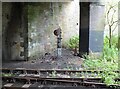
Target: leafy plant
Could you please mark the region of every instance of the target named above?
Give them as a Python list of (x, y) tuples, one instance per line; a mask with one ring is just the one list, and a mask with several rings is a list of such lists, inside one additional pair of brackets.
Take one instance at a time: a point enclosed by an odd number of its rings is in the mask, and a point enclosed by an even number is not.
[(101, 74), (102, 80), (108, 85), (115, 84), (115, 78), (119, 77), (117, 76), (119, 75), (112, 70), (107, 69), (109, 70), (104, 70), (103, 74), (102, 72)]
[(105, 37), (104, 42), (103, 56), (103, 58), (107, 60), (108, 61), (114, 61), (112, 62), (119, 61), (115, 59), (118, 59), (118, 37), (117, 36), (113, 36), (112, 39), (112, 48), (109, 48), (108, 44), (109, 46), (109, 43), (107, 37)]
[(76, 36), (72, 36), (68, 41), (67, 43), (68, 47), (69, 48), (73, 50), (75, 56), (76, 54), (77, 56), (77, 53), (79, 45), (79, 36), (77, 34)]
[(52, 74), (49, 75), (54, 78), (55, 77), (57, 76), (56, 71), (53, 71)]
[(67, 43), (70, 48), (76, 48), (77, 47), (78, 49), (79, 45), (79, 36), (73, 36), (69, 39), (68, 43)]
[(98, 58), (94, 57), (94, 54), (93, 56), (89, 55), (85, 55), (83, 56), (84, 58), (84, 63), (82, 65), (84, 69), (89, 70), (102, 70), (103, 72), (98, 74), (100, 75), (98, 76), (102, 77), (103, 82), (107, 84), (108, 85), (114, 84), (118, 84), (119, 83), (115, 81), (115, 77), (116, 78), (118, 77), (118, 73), (115, 72), (115, 70), (118, 70), (118, 50), (117, 46), (118, 42), (117, 38), (119, 37), (113, 37), (112, 40), (113, 38), (112, 42), (112, 46), (111, 47), (113, 48), (109, 48), (109, 42), (106, 37), (104, 40), (104, 46), (102, 55)]
[(2, 73), (0, 76), (6, 77), (10, 77), (15, 76), (14, 74), (6, 73)]

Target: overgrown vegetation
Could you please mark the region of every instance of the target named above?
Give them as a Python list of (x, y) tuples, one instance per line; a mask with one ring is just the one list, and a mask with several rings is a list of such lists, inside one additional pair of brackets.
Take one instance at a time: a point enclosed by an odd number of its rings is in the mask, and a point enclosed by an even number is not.
[(0, 77), (12, 77), (16, 75), (9, 73), (2, 73), (1, 75), (0, 73)]
[(68, 44), (68, 46), (72, 49), (77, 47), (78, 49), (79, 45), (79, 36), (72, 36), (69, 40), (67, 44)]
[(106, 7), (106, 26), (109, 32), (108, 34), (109, 34), (107, 38), (108, 38), (109, 44), (108, 44), (110, 49), (111, 47), (112, 49), (112, 37), (113, 39), (112, 35), (113, 36), (116, 29), (118, 25), (118, 21), (119, 21), (117, 17), (118, 15), (117, 16), (118, 10), (117, 11), (118, 2), (113, 3), (109, 2), (107, 2)]
[(116, 33), (114, 33), (118, 25), (117, 10), (117, 2), (115, 3), (111, 2), (107, 2), (109, 3), (106, 3), (106, 30), (108, 30), (108, 37), (107, 35), (104, 39), (104, 44), (103, 53), (98, 57), (97, 58), (93, 55), (85, 55), (84, 58), (85, 59), (83, 64), (83, 68), (87, 70), (101, 70), (105, 71), (103, 73), (99, 73), (99, 76), (102, 77), (103, 82), (107, 84), (107, 85), (116, 84), (120, 84), (120, 82), (114, 81), (116, 80), (114, 79), (119, 77), (119, 73), (114, 72), (117, 70), (118, 70), (118, 46), (119, 48), (118, 40), (118, 36), (113, 35)]
[(108, 37), (105, 37), (104, 42), (104, 47), (103, 52), (101, 56), (96, 58), (96, 56), (95, 58), (93, 54), (92, 56), (90, 55), (85, 55), (84, 57), (85, 59), (83, 65), (82, 65), (84, 69), (89, 70), (101, 70), (105, 71), (103, 73), (99, 73), (99, 76), (102, 77), (102, 78), (105, 84), (106, 83), (108, 85), (115, 84), (117, 83), (118, 85), (118, 82), (115, 82), (115, 78), (118, 78), (118, 73), (115, 72), (115, 70), (118, 70), (118, 45), (117, 47), (118, 43), (118, 37), (112, 37), (112, 44), (110, 49), (109, 46), (109, 42), (107, 38)]
[(77, 51), (79, 47), (79, 35), (74, 35), (76, 36), (72, 36), (67, 42), (68, 48), (69, 48), (74, 51), (74, 55), (78, 54), (77, 53)]

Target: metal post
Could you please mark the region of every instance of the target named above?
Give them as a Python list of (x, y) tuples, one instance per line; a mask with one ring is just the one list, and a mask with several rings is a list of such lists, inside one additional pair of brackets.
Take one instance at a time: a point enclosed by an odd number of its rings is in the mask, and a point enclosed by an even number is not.
[(61, 30), (60, 33), (57, 37), (57, 57), (60, 57), (62, 55), (62, 51), (61, 40), (62, 39), (61, 36)]
[(57, 56), (58, 58), (62, 56), (62, 51), (61, 38), (62, 40), (61, 35), (61, 28), (60, 27), (54, 31), (54, 35), (58, 36), (57, 37)]

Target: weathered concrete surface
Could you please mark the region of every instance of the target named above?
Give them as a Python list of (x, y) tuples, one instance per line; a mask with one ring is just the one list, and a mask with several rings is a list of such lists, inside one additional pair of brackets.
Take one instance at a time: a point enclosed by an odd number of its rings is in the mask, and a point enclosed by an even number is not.
[[(2, 68), (2, 2), (0, 2), (0, 68)], [(0, 78), (0, 88), (2, 88), (2, 78)], [(2, 72), (1, 70), (0, 73)]]
[(2, 40), (3, 44), (2, 43), (3, 47), (3, 60), (17, 60), (22, 59), (20, 55), (20, 53), (22, 49), (22, 47), (20, 45), (21, 40), (23, 40), (20, 36), (21, 30), (22, 32), (21, 25), (21, 8), (20, 3), (2, 3), (2, 16), (3, 14), (2, 18), (3, 16), (2, 21), (3, 25), (2, 26), (2, 32), (3, 36)]
[(98, 3), (91, 3), (90, 6), (90, 23), (89, 28), (90, 26), (89, 31), (89, 47), (90, 51), (94, 52), (92, 53), (97, 52), (102, 52), (103, 46), (104, 37), (103, 39), (104, 35), (104, 31), (105, 21), (105, 5), (102, 5)]
[(29, 4), (29, 6), (28, 10), (35, 8), (33, 9), (37, 11), (40, 12), (35, 14), (37, 14), (33, 21), (31, 23), (28, 19), (29, 23), (28, 27), (29, 39), (29, 57), (39, 57), (40, 55), (44, 55), (46, 53), (50, 53), (56, 50), (57, 42), (57, 37), (53, 34), (54, 30), (58, 28), (60, 26), (62, 30), (62, 45), (65, 46), (66, 46), (65, 42), (71, 37), (79, 33), (79, 3), (77, 2), (54, 2), (52, 3), (38, 3), (37, 5), (35, 4)]
[(3, 33), (2, 38), (2, 56), (3, 54), (2, 59), (8, 59), (8, 55), (9, 57), (7, 49), (6, 38), (7, 34), (6, 33), (6, 29), (8, 26), (8, 22), (10, 21), (11, 13), (12, 4), (10, 3), (5, 3), (3, 4), (2, 2), (2, 35)]
[[(84, 15), (84, 14), (86, 11), (86, 9), (81, 12), (83, 14), (83, 18), (80, 18), (80, 11), (79, 8), (80, 8), (79, 3), (77, 0), (73, 0), (75, 1), (67, 2), (49, 2), (31, 3), (27, 3), (28, 17), (28, 25), (25, 25), (26, 22), (23, 21), (26, 21), (21, 19), (24, 18), (25, 15), (22, 10), (26, 9), (24, 8), (23, 8), (21, 3), (15, 3), (17, 4), (9, 3), (3, 3), (3, 22), (2, 28), (3, 32), (3, 40), (2, 38), (3, 44), (3, 60), (23, 60), (26, 53), (26, 57), (25, 60), (27, 58), (27, 54), (30, 59), (34, 59), (38, 58), (46, 53), (52, 53), (56, 52), (57, 44), (57, 38), (54, 34), (53, 31), (59, 27), (62, 29), (62, 47), (66, 47), (66, 41), (73, 36), (79, 34), (79, 19), (81, 19), (82, 24), (81, 25), (81, 31), (83, 31), (84, 32), (80, 34), (83, 39), (82, 42), (80, 39), (80, 45), (81, 49), (85, 51), (89, 51), (89, 11), (87, 11), (87, 19)], [(25, 29), (25, 28), (29, 30), (28, 31), (26, 30)], [(21, 45), (22, 43), (22, 47)]]
[(0, 66), (1, 68), (2, 58), (2, 2), (0, 2)]
[[(72, 36), (78, 34), (79, 30), (79, 3), (75, 1), (76, 2), (73, 1), (69, 2), (52, 2), (54, 3), (48, 2), (44, 3), (44, 2), (32, 4), (28, 4), (28, 11), (29, 13), (29, 6), (31, 6), (37, 12), (37, 16), (31, 22), (29, 18), (30, 14), (28, 13), (28, 33), (22, 30), (25, 30), (22, 18), (24, 19), (24, 15), (22, 7), (22, 3), (8, 3), (4, 2), (2, 6), (3, 7), (2, 11), (3, 15), (2, 22), (3, 23), (2, 28), (2, 32), (3, 36), (2, 41), (3, 48), (2, 49), (3, 55), (2, 59), (5, 60), (22, 60), (24, 59), (23, 55), (26, 54), (28, 54), (23, 51), (28, 50), (29, 52), (29, 57), (33, 58), (34, 57), (39, 57), (44, 54), (50, 52), (48, 53), (56, 51), (57, 45), (57, 39), (55, 35), (54, 37), (53, 31), (59, 27), (60, 26), (62, 30), (62, 44), (63, 46), (67, 44), (64, 43)], [(25, 43), (28, 43), (28, 49), (26, 49), (25, 48)], [(24, 46), (22, 48), (21, 44), (22, 42)], [(27, 39), (27, 33), (28, 35), (28, 42)], [(34, 14), (34, 10), (33, 13), (31, 14)]]

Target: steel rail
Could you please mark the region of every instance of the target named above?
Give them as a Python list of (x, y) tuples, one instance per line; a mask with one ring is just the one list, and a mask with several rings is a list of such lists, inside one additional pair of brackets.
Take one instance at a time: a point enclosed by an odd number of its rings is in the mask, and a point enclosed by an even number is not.
[[(59, 80), (53, 79), (49, 79), (45, 78), (47, 79), (43, 78), (38, 78), (24, 77), (5, 77), (3, 78), (10, 79), (23, 80), (24, 80), (30, 84), (31, 83), (34, 81), (34, 83), (37, 82), (44, 82), (41, 84), (47, 85), (49, 81), (49, 83), (55, 85), (56, 83), (56, 85), (61, 83), (64, 84), (69, 84), (77, 86), (93, 86), (94, 85), (96, 87), (103, 87), (101, 88), (105, 87), (103, 88), (109, 87), (104, 83), (99, 83), (93, 82), (83, 81), (79, 81), (71, 80), (73, 81), (69, 80)], [(109, 85), (111, 86), (115, 86), (120, 87), (119, 85)], [(15, 82), (16, 82), (16, 81), (15, 80)]]
[[(101, 73), (105, 71), (101, 70), (71, 70), (57, 69), (33, 69), (19, 68), (0, 68), (0, 70), (5, 71), (25, 71), (38, 72), (38, 71), (41, 72), (55, 72), (53, 71), (58, 72), (74, 72), (72, 73), (79, 72), (83, 72), (92, 73), (97, 72)], [(120, 73), (120, 71), (116, 70), (117, 71), (113, 71), (119, 73)]]

